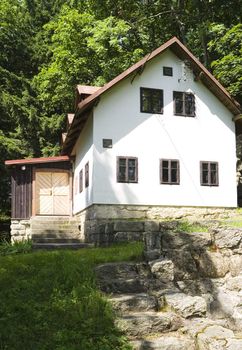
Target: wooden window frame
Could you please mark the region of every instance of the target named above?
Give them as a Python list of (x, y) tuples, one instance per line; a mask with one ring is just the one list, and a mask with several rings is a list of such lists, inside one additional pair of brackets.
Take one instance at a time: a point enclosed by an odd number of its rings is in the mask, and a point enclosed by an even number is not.
[(89, 163), (88, 161), (85, 165), (85, 188), (89, 187)]
[[(129, 157), (119, 156), (121, 157), (117, 157), (116, 166), (117, 182), (120, 183), (138, 183), (138, 158), (136, 157)], [(129, 160), (134, 160), (135, 162), (135, 174), (134, 179), (130, 179), (129, 176), (129, 165), (128, 167)], [(123, 180), (121, 180), (119, 175), (120, 173), (120, 160), (125, 160), (125, 179)]]
[[(200, 161), (200, 182), (201, 186), (204, 186), (215, 187), (219, 186), (219, 163), (215, 161)], [(208, 173), (208, 181), (206, 182), (203, 181), (203, 172), (207, 170), (202, 169), (204, 168), (203, 167), (206, 163), (208, 167), (207, 171)], [(212, 180), (211, 173), (211, 165), (215, 165), (216, 169), (215, 170), (215, 182), (211, 181)]]
[[(142, 87), (140, 89), (140, 112), (143, 113), (162, 114), (163, 114), (164, 102), (164, 96), (163, 91), (162, 89), (158, 89)], [(154, 108), (154, 102), (152, 99), (152, 93), (154, 93), (155, 92), (160, 94), (161, 107), (161, 111), (159, 112), (155, 111)], [(148, 97), (149, 103), (149, 107), (151, 108), (145, 109), (144, 106), (144, 98), (143, 93), (145, 92), (149, 92), (150, 96)]]
[(81, 169), (79, 173), (79, 193), (82, 193), (83, 191), (83, 169)]
[[(195, 117), (196, 115), (195, 100), (195, 96), (193, 93), (187, 92), (177, 91), (173, 91), (173, 103), (174, 115), (178, 116), (191, 117)], [(182, 103), (182, 112), (177, 112), (176, 109), (176, 99), (178, 99), (178, 94), (182, 96), (180, 96), (180, 100)], [(186, 110), (187, 103), (189, 103), (189, 98), (191, 98), (191, 100), (192, 108), (191, 106), (192, 111), (191, 113), (187, 113)]]
[[(175, 159), (160, 159), (160, 184), (176, 185), (180, 185), (180, 165), (179, 160)], [(164, 181), (163, 176), (163, 171), (164, 167), (163, 166), (163, 162), (168, 162), (168, 181)], [(172, 169), (171, 164), (172, 162), (176, 162), (177, 163), (176, 172), (176, 181), (172, 181)]]
[(169, 77), (173, 76), (173, 67), (163, 66), (163, 76), (169, 76)]

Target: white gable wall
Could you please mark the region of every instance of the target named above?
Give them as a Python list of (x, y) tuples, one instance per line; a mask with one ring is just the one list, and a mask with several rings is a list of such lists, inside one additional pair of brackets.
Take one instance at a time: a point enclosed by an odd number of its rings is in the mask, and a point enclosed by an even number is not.
[[(180, 60), (168, 50), (160, 56), (147, 63), (142, 74), (138, 74), (119, 83), (109, 91), (102, 95), (99, 103), (94, 109), (93, 133), (94, 153), (93, 186), (93, 203), (117, 204), (211, 206), (237, 206), (236, 178), (235, 132), (231, 114), (225, 107), (202, 83), (194, 81), (192, 73), (185, 69)], [(164, 89), (164, 111), (162, 115), (154, 115), (140, 112), (140, 87)], [(116, 183), (116, 156), (132, 156), (138, 158), (138, 183)], [(192, 118), (173, 115), (173, 91), (187, 91), (195, 94), (196, 108), (196, 117)], [(180, 185), (174, 185), (160, 184), (159, 161), (163, 158), (180, 160)], [(219, 187), (200, 186), (200, 161), (215, 161), (219, 163)], [(102, 147), (102, 138), (113, 139), (113, 149), (106, 149)], [(77, 172), (85, 162), (82, 158), (83, 154), (87, 159), (87, 153), (83, 152), (77, 156)], [(173, 77), (163, 76), (163, 66), (173, 67)], [(74, 205), (76, 211), (91, 202), (90, 199)], [(81, 151), (81, 141), (84, 146), (83, 134), (78, 142), (77, 150)]]
[[(87, 207), (93, 203), (93, 117), (91, 116), (88, 120), (84, 128), (79, 137), (74, 149), (72, 153), (76, 155), (74, 171), (73, 196), (73, 214), (77, 213)], [(85, 164), (89, 161), (89, 186), (85, 189)], [(80, 194), (79, 189), (79, 176), (82, 169), (83, 171), (83, 190)]]

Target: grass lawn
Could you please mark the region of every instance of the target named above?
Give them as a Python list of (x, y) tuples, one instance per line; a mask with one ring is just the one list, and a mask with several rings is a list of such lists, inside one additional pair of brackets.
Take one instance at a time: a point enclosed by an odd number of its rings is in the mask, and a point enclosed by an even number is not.
[(139, 260), (143, 249), (141, 242), (105, 248), (84, 249), (76, 251), (52, 251), (24, 253), (18, 254), (12, 251), (10, 255), (0, 256), (0, 350), (90, 350), (126, 350), (130, 349), (125, 337), (114, 327), (114, 315), (109, 304), (96, 287), (93, 267), (97, 264), (114, 261)]

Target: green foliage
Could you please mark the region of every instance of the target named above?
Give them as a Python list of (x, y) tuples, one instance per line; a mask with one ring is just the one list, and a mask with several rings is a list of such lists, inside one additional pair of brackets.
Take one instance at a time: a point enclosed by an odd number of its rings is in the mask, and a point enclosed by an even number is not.
[(217, 58), (212, 63), (212, 67), (214, 71), (215, 76), (219, 79), (224, 86), (228, 88), (229, 92), (242, 103), (242, 24), (237, 25), (228, 30), (224, 25), (213, 25), (211, 28), (211, 33), (213, 34), (213, 38), (209, 44), (209, 49)]
[(142, 250), (141, 244), (126, 245), (107, 248), (83, 249), (75, 252), (69, 251), (37, 252), (30, 254), (0, 257), (0, 308), (1, 312), (0, 325), (1, 329), (0, 336), (0, 342), (2, 349), (31, 349), (92, 350), (126, 350), (131, 349), (126, 340), (114, 325), (114, 315), (109, 304), (96, 287), (93, 267), (97, 264), (112, 261), (129, 260), (129, 258), (140, 257)]
[(32, 241), (30, 240), (24, 240), (22, 241), (17, 241), (13, 243), (8, 242), (6, 241), (0, 244), (0, 256), (11, 255), (17, 254), (30, 253), (32, 250)]

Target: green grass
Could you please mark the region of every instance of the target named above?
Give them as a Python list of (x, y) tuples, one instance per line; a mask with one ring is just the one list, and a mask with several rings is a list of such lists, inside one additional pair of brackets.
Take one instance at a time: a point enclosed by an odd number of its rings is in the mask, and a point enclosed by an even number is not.
[(116, 261), (140, 260), (143, 248), (141, 243), (133, 243), (105, 248), (84, 249), (77, 251), (28, 252), (27, 254), (12, 254), (0, 257), (0, 350), (91, 350), (130, 350), (127, 340), (116, 328), (114, 324), (114, 315), (110, 306), (96, 286), (94, 271), (94, 266), (100, 263)]
[(25, 240), (23, 241), (16, 242), (12, 243), (7, 241), (2, 242), (0, 245), (0, 256), (3, 256), (16, 254), (20, 254), (32, 252), (32, 241), (30, 240)]
[(180, 231), (189, 233), (198, 232), (208, 232), (208, 227), (199, 223), (193, 223), (186, 221), (181, 221), (177, 223), (176, 231)]
[(237, 228), (242, 228), (242, 219), (237, 219), (239, 220), (228, 220), (220, 221), (220, 225), (228, 227)]

